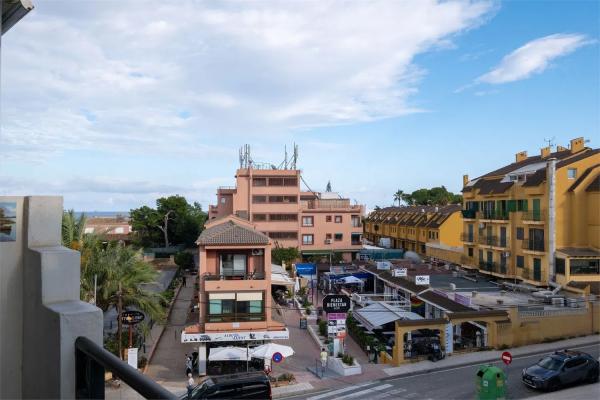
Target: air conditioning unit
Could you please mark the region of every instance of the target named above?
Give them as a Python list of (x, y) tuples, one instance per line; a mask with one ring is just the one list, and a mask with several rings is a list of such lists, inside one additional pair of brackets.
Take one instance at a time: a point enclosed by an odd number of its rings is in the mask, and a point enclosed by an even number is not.
[(332, 239), (325, 239), (324, 243), (327, 244), (332, 244)]
[(485, 223), (481, 223), (483, 222), (479, 223), (479, 229), (484, 229), (485, 227)]
[(252, 255), (256, 256), (263, 255), (263, 250), (261, 249), (253, 249), (252, 251)]
[(510, 255), (510, 251), (505, 251), (504, 254), (505, 257), (509, 257)]

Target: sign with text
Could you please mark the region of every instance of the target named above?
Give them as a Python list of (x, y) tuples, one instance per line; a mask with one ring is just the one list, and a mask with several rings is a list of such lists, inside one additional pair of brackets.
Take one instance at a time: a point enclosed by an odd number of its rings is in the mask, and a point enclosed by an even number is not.
[(207, 333), (190, 333), (182, 332), (181, 337), (181, 343), (208, 342), (242, 341), (279, 340), (289, 340), (289, 331), (286, 329), (281, 331), (264, 331), (242, 332), (229, 332)]
[(393, 270), (393, 276), (396, 277), (407, 277), (407, 268), (399, 268)]
[(430, 283), (430, 276), (428, 275), (419, 275), (415, 276), (415, 284), (418, 285), (429, 285)]
[(501, 358), (503, 362), (507, 365), (509, 365), (512, 361), (512, 355), (510, 352), (506, 351), (502, 353)]
[(139, 311), (125, 311), (121, 313), (121, 322), (124, 324), (130, 325), (134, 325), (143, 321), (145, 317), (143, 313)]
[(350, 297), (343, 295), (326, 295), (323, 300), (323, 310), (327, 313), (345, 313), (350, 310), (351, 303)]
[(327, 316), (328, 320), (346, 320), (347, 316), (347, 313), (328, 313)]
[(307, 275), (315, 275), (316, 273), (316, 264), (310, 263), (297, 263), (299, 264), (295, 264), (296, 271), (298, 275), (306, 276)]
[(390, 270), (392, 265), (391, 262), (387, 261), (377, 261), (376, 264), (377, 270)]
[(128, 348), (127, 351), (127, 363), (132, 367), (136, 369), (138, 368), (138, 348)]

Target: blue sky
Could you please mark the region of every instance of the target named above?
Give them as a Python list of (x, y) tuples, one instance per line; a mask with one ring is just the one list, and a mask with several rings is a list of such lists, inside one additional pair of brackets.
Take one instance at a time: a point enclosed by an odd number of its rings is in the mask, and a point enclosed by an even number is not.
[(152, 203), (157, 197), (178, 193), (205, 206), (214, 201), (216, 186), (233, 184), (239, 146), (250, 143), (255, 161), (282, 162), (284, 146), (300, 145), (299, 164), (312, 190), (322, 190), (330, 179), (335, 190), (370, 207), (390, 205), (394, 191), (441, 185), (458, 192), (464, 172), (473, 177), (515, 160), (513, 154), (524, 149), (535, 155), (551, 137), (555, 144), (567, 145), (570, 138), (584, 136), (597, 148), (600, 135), (599, 3), (595, 1), (494, 1), (316, 2), (171, 2), (139, 0), (123, 4), (116, 1), (42, 2), (2, 39), (2, 129), (0, 135), (0, 194), (63, 194), (66, 207), (82, 210), (124, 210)]

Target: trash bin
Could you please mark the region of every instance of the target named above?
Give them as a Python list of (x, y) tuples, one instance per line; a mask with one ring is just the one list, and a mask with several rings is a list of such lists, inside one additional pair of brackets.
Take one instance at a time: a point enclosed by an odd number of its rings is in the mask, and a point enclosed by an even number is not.
[(299, 328), (302, 329), (307, 329), (307, 318), (303, 317), (301, 318), (300, 319), (300, 324)]
[(506, 398), (506, 375), (502, 369), (489, 365), (484, 366), (480, 366), (476, 375), (477, 395), (477, 400), (502, 400)]

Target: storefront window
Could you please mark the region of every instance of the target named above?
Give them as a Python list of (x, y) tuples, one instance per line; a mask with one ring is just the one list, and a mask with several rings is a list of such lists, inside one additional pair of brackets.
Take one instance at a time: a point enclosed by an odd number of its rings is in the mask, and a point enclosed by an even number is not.
[(264, 311), (263, 292), (240, 292), (236, 293), (209, 293), (208, 322), (214, 322), (259, 321), (264, 320)]
[(570, 274), (600, 274), (600, 259), (570, 259)]

